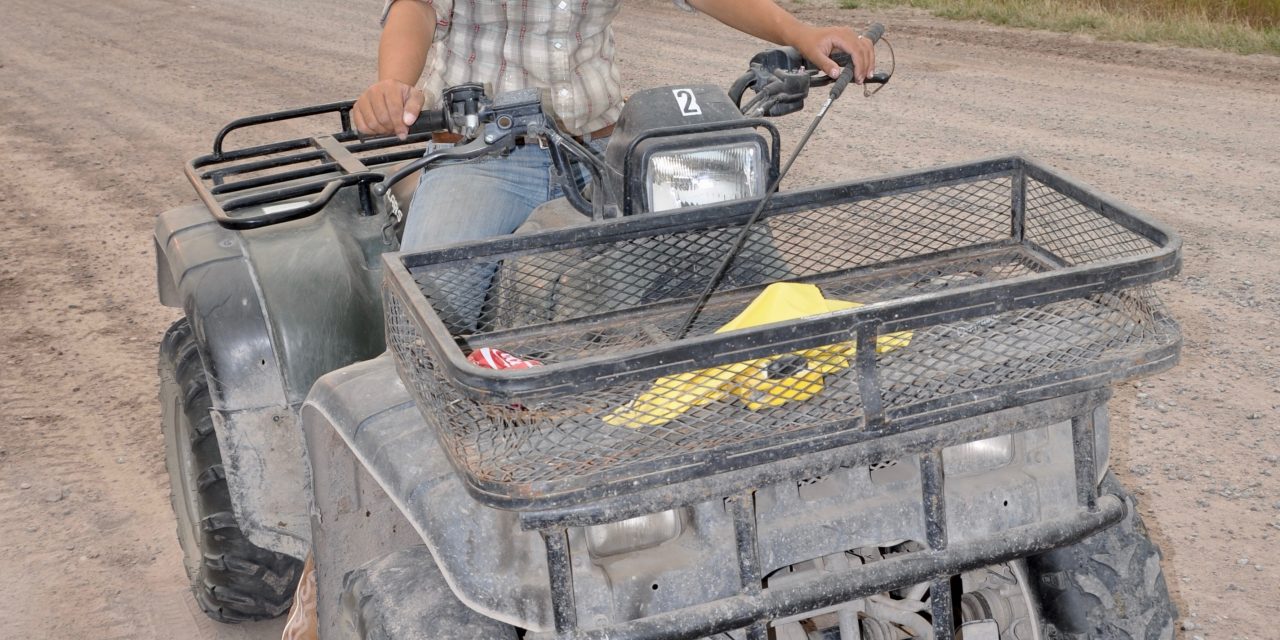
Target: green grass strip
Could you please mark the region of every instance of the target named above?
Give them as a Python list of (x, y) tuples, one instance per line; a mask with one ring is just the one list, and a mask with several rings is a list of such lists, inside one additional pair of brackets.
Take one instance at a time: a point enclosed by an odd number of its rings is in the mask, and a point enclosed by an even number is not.
[(995, 25), (1089, 34), (1101, 39), (1161, 43), (1224, 50), (1244, 54), (1262, 53), (1280, 56), (1280, 0), (837, 0), (840, 8), (879, 8), (908, 6), (926, 10), (940, 17), (959, 20), (981, 20)]

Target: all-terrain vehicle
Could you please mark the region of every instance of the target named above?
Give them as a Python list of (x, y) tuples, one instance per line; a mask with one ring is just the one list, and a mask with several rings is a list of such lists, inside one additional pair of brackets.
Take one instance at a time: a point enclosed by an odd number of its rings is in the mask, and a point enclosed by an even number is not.
[[(156, 233), (161, 300), (185, 311), (160, 348), (166, 443), (179, 531), (198, 601), (214, 618), (229, 622), (283, 613), (308, 549), (315, 557), (322, 638), (934, 639), (1172, 638), (1175, 616), (1154, 547), (1128, 494), (1108, 470), (1110, 385), (1173, 366), (1181, 334), (1149, 287), (1179, 269), (1180, 240), (1160, 224), (1048, 167), (1016, 155), (774, 195), (782, 168), (779, 133), (768, 118), (798, 111), (812, 87), (832, 84), (790, 49), (761, 52), (728, 91), (712, 86), (661, 86), (632, 96), (603, 155), (565, 134), (537, 90), (491, 96), (480, 86), (454, 87), (405, 140), (358, 138), (344, 102), (231, 122), (186, 170), (203, 203), (161, 214)], [(406, 195), (388, 188), (416, 171), (498, 155), (518, 144), (546, 145), (567, 198), (544, 205), (515, 236), (418, 252), (393, 251)], [(228, 133), (277, 121), (325, 114), (341, 117), (339, 133), (228, 150)], [(433, 130), (460, 134), (466, 143), (425, 148)], [(836, 80), (821, 113), (849, 82)]]

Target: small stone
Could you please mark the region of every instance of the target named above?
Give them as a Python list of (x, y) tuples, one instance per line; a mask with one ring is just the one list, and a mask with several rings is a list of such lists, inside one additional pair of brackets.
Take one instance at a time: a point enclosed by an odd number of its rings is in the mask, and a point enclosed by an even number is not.
[(1181, 628), (1185, 631), (1190, 631), (1195, 629), (1196, 627), (1195, 623), (1189, 620), (1186, 620), (1182, 622)]
[(1264, 570), (1264, 567), (1260, 564), (1255, 564), (1254, 566), (1255, 570), (1260, 572)]
[(125, 462), (125, 458), (123, 457), (119, 457), (115, 460), (117, 464), (124, 464)]
[(61, 501), (65, 496), (65, 491), (61, 488), (49, 491), (44, 496), (45, 502), (54, 503)]
[(32, 487), (31, 483), (27, 482), (23, 482), (18, 486), (22, 490), (27, 490), (31, 488)]
[(1250, 564), (1249, 563), (1249, 558), (1245, 557), (1244, 557), (1237, 559), (1237, 563), (1242, 566)]
[(64, 546), (67, 551), (72, 551), (76, 548), (74, 544), (68, 544)]
[(1246, 416), (1248, 420), (1258, 420), (1262, 419), (1263, 415), (1257, 412), (1253, 412)]
[(1149, 394), (1148, 394), (1144, 392), (1140, 392), (1136, 394), (1137, 399), (1143, 400), (1149, 398)]

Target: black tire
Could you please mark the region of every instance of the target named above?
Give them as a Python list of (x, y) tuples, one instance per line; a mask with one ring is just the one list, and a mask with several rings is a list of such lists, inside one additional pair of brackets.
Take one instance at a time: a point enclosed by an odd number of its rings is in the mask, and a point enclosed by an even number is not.
[(166, 450), (166, 465), (171, 483), (171, 503), (177, 518), (178, 535), (196, 601), (209, 617), (223, 624), (274, 618), (288, 611), (303, 564), (297, 559), (254, 546), (243, 534), (235, 518), (210, 411), (211, 403), (207, 378), (190, 325), (186, 319), (176, 321), (165, 334), (160, 350), (159, 367), (161, 382), (162, 427)]
[(443, 577), (429, 551), (423, 544), (392, 553), (366, 564), (345, 574), (341, 602), (342, 614), (357, 638), (364, 640), (431, 640), (439, 638), (454, 640), (516, 640), (518, 634), (514, 628), (473, 611), (456, 598)]
[(1101, 483), (1101, 491), (1119, 496), (1126, 503), (1126, 515), (1119, 523), (1076, 544), (1028, 559), (1028, 566), (1039, 600), (1048, 637), (1066, 640), (1173, 640), (1178, 616), (1161, 569), (1161, 552), (1151, 540), (1136, 508), (1136, 500), (1109, 471)]

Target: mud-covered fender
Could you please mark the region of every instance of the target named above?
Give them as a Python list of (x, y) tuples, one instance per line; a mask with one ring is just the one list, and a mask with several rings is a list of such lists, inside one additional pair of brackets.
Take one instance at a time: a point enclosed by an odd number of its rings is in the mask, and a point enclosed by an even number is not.
[(381, 353), (384, 342), (380, 297), (380, 254), (388, 248), (381, 240), (381, 218), (358, 216), (350, 195), (339, 194), (326, 210), (310, 218), (253, 230), (237, 231), (220, 227), (203, 205), (184, 206), (158, 215), (155, 232), (158, 288), (162, 303), (183, 309), (195, 333), (209, 381), (215, 424), (237, 519), (250, 540), (262, 547), (303, 558), (309, 545), (310, 474), (295, 413), (316, 378), (332, 370)]
[[(403, 537), (408, 532), (414, 545), (425, 543), (445, 580), (461, 603), (489, 618), (527, 629), (545, 631), (553, 628), (545, 546), (538, 532), (521, 530), (516, 513), (479, 505), (467, 492), (430, 427), (423, 420), (399, 377), (389, 353), (339, 370), (320, 378), (301, 410), (302, 428), (315, 471), (313, 533), (315, 545), (321, 638), (336, 623), (343, 576), (364, 563), (407, 546)], [(601, 594), (598, 583), (582, 580), (579, 602), (590, 599), (585, 590), (594, 587)]]

